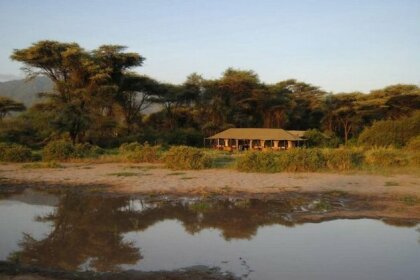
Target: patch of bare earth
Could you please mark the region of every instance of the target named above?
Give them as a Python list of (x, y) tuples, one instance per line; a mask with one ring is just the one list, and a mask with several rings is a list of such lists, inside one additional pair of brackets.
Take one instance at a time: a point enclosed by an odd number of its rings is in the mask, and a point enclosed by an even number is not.
[(273, 174), (251, 173), (244, 173), (229, 169), (211, 169), (195, 171), (173, 171), (164, 169), (162, 165), (107, 163), (105, 164), (64, 164), (64, 168), (58, 168), (28, 169), (22, 168), (22, 164), (6, 164), (0, 165), (0, 186), (8, 181), (15, 181), (31, 183), (40, 182), (59, 184), (92, 185), (108, 185), (110, 191), (121, 193), (175, 193), (184, 194), (212, 192), (220, 193), (231, 192), (262, 193), (275, 193), (288, 191), (307, 192), (318, 192), (341, 191), (359, 194), (420, 195), (420, 176), (412, 174), (394, 175), (390, 176), (363, 174), (317, 173), (277, 173)]

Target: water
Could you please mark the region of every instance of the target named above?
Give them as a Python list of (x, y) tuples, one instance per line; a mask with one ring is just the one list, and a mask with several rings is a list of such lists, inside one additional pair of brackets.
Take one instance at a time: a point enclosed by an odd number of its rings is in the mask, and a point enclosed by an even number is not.
[(119, 271), (131, 269), (145, 271), (171, 270), (198, 265), (218, 267), (245, 279), (420, 279), (420, 234), (416, 226), (412, 224), (393, 226), (379, 220), (365, 219), (340, 219), (330, 220), (310, 217), (316, 209), (312, 198), (294, 198), (273, 201), (230, 199), (178, 199), (174, 200), (150, 198), (114, 197), (100, 195), (68, 193), (59, 196), (27, 191), (0, 200), (0, 259), (18, 259), (22, 262), (42, 267), (69, 270)]

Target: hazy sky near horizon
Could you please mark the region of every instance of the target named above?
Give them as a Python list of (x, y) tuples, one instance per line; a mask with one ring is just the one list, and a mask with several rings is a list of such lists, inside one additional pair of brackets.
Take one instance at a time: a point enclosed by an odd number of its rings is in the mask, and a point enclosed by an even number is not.
[(293, 78), (317, 85), (328, 91), (366, 91), (397, 83), (420, 84), (420, 0), (302, 0), (298, 1), (198, 0), (126, 0), (122, 1), (100, 0), (74, 0), (70, 1), (50, 0), (0, 0), (0, 81), (22, 77), (21, 64), (10, 60), (10, 55), (14, 49), (24, 48), (37, 41), (46, 39), (78, 43), (88, 51), (104, 44), (118, 44), (128, 46), (128, 50), (137, 52), (146, 58), (144, 65), (135, 71), (166, 82), (181, 83), (191, 72), (197, 72), (207, 78), (217, 78), (229, 67), (254, 70), (264, 82), (270, 83)]

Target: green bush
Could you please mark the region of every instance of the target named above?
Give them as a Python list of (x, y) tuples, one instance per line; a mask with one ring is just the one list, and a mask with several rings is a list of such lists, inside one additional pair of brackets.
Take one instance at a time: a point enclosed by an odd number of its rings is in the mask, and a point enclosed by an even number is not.
[(341, 148), (339, 149), (327, 149), (323, 150), (324, 157), (326, 161), (326, 165), (329, 169), (333, 170), (337, 170), (341, 171), (354, 169), (360, 167), (363, 163), (364, 156), (361, 150)]
[(87, 143), (78, 144), (74, 145), (74, 144), (67, 140), (58, 140), (49, 142), (43, 149), (42, 152), (42, 159), (45, 161), (63, 160), (67, 160), (73, 158), (86, 158), (90, 157), (94, 158), (104, 153), (103, 149), (97, 146), (92, 145)]
[(183, 170), (192, 169), (202, 169), (211, 167), (212, 163), (212, 159), (202, 151), (200, 149), (186, 146), (173, 146), (165, 155), (164, 160), (166, 167), (176, 170), (185, 169)]
[(359, 169), (364, 166), (379, 167), (401, 167), (409, 165), (416, 166), (420, 165), (420, 150), (417, 150), (408, 152), (404, 149), (377, 147), (378, 148), (364, 150), (360, 148), (318, 149), (313, 148), (307, 149), (296, 148), (285, 151), (271, 152), (260, 152), (256, 151), (248, 152), (236, 159), (236, 167), (239, 171), (250, 172), (281, 172), (285, 171), (292, 172), (312, 172), (324, 170), (339, 171), (343, 171)]
[(250, 172), (278, 172), (279, 168), (277, 160), (279, 154), (275, 152), (266, 152), (250, 151), (245, 154), (241, 157), (237, 159), (236, 166), (239, 171)]
[(268, 172), (266, 173), (275, 172), (288, 171), (293, 172), (316, 171), (321, 170), (325, 168), (325, 159), (323, 153), (318, 149), (304, 149), (296, 148), (285, 151), (273, 152), (264, 152), (252, 151), (237, 159), (236, 167), (239, 171), (250, 172)]
[(278, 157), (277, 161), (278, 167), (280, 171), (300, 172), (311, 171), (316, 171), (324, 169), (326, 165), (326, 162), (323, 153), (318, 149), (305, 149), (297, 148), (295, 149), (291, 149), (284, 152), (278, 153)]
[(340, 142), (339, 138), (332, 134), (328, 135), (316, 129), (310, 129), (305, 132), (304, 136), (307, 141), (306, 140), (306, 145), (309, 147), (331, 147), (331, 148), (339, 146)]
[(104, 154), (104, 150), (101, 148), (97, 146), (89, 144), (90, 143), (83, 143), (81, 144), (76, 144), (74, 147), (74, 152), (72, 156), (72, 157), (77, 158), (95, 158), (103, 154)]
[(129, 143), (123, 143), (119, 148), (119, 152), (122, 154), (128, 153), (133, 151), (138, 148), (140, 148), (143, 146), (140, 143), (136, 142), (133, 142)]
[(43, 149), (42, 153), (42, 157), (44, 161), (62, 160), (66, 160), (74, 156), (75, 152), (75, 148), (73, 144), (69, 141), (65, 140), (55, 140), (57, 141), (52, 141), (47, 144)]
[(366, 151), (365, 156), (365, 163), (372, 166), (379, 167), (389, 167), (404, 166), (408, 164), (408, 159), (406, 155), (403, 150), (389, 147), (385, 148), (386, 147), (380, 147), (374, 148)]
[(372, 126), (367, 128), (363, 130), (358, 139), (358, 143), (362, 145), (375, 146), (390, 146), (401, 147), (406, 145), (410, 140), (412, 138), (420, 135), (420, 112), (408, 118), (397, 120), (387, 120), (375, 122)]
[(126, 143), (120, 146), (120, 152), (128, 161), (133, 162), (147, 162), (151, 163), (158, 162), (160, 158), (160, 146), (150, 146), (150, 145), (146, 143), (147, 144), (142, 145), (136, 142), (132, 142), (134, 143)]
[(32, 159), (32, 154), (31, 150), (27, 147), (21, 145), (15, 144), (8, 144), (0, 143), (0, 161), (5, 162), (24, 162), (31, 161)]

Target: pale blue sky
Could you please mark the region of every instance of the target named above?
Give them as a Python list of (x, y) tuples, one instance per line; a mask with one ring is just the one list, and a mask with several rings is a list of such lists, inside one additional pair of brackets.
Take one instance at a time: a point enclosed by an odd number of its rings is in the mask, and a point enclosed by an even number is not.
[(47, 39), (76, 42), (86, 49), (93, 49), (102, 44), (119, 44), (128, 46), (130, 51), (135, 51), (146, 57), (145, 65), (136, 70), (163, 81), (181, 83), (189, 73), (197, 72), (207, 78), (216, 78), (228, 67), (255, 70), (259, 75), (261, 80), (270, 83), (290, 78), (294, 78), (317, 85), (328, 91), (366, 91), (396, 83), (409, 83), (420, 84), (420, 0), (346, 0), (246, 1), (186, 0), (182, 1), (156, 0), (144, 1), (56, 0), (0, 0), (0, 78), (7, 76), (22, 76), (19, 63), (10, 61), (9, 56), (14, 48), (24, 48), (37, 41)]

